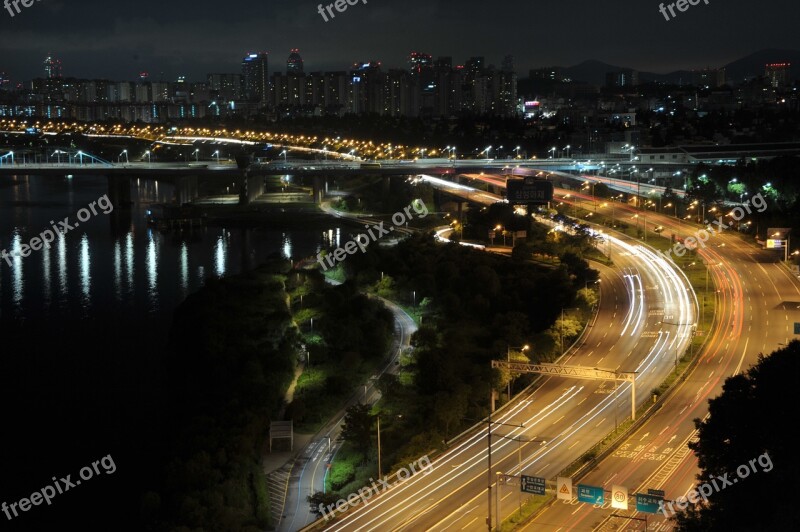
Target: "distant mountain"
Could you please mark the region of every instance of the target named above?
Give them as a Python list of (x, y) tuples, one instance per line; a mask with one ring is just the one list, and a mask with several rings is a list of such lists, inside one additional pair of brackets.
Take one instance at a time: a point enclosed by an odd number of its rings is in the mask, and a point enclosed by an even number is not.
[[(577, 65), (569, 67), (563, 69), (564, 75), (574, 81), (580, 81), (596, 85), (604, 85), (606, 73), (624, 70), (632, 70), (628, 68), (612, 65), (596, 60), (587, 60)], [(691, 78), (691, 73), (688, 71), (678, 71), (667, 74), (661, 74), (639, 71), (639, 80), (643, 82), (653, 81), (680, 84), (678, 83), (687, 83)]]
[[(791, 50), (766, 49), (759, 51), (723, 66), (726, 70), (726, 78), (733, 83), (739, 83), (747, 79), (764, 75), (765, 64), (777, 62), (788, 62), (792, 64), (792, 78), (800, 78), (800, 50)], [(605, 73), (623, 70), (631, 70), (626, 67), (612, 65), (596, 60), (588, 60), (573, 66), (563, 68), (564, 76), (576, 81), (580, 81), (601, 86), (605, 84)], [(683, 84), (690, 83), (692, 75), (690, 70), (682, 70), (663, 74), (639, 71), (639, 78), (641, 82), (653, 81), (666, 83)]]
[(765, 49), (754, 53), (750, 55), (725, 65), (726, 71), (726, 78), (733, 83), (739, 83), (747, 79), (765, 75), (765, 65), (768, 63), (778, 63), (787, 62), (792, 64), (790, 74), (793, 79), (798, 79), (800, 72), (800, 51), (796, 50)]
[(596, 60), (587, 60), (577, 65), (564, 68), (563, 71), (564, 76), (574, 81), (580, 81), (589, 83), (593, 85), (603, 85), (605, 82), (605, 77), (606, 73), (615, 71), (624, 70), (624, 68), (607, 64)]

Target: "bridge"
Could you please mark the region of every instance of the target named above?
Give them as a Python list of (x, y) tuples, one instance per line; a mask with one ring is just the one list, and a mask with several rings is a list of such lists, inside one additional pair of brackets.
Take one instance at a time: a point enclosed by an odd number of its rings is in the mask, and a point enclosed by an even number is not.
[[(48, 158), (57, 162), (35, 162), (21, 161), (10, 152), (0, 156), (0, 176), (36, 175), (49, 177), (104, 176), (109, 180), (109, 196), (121, 204), (130, 203), (130, 178), (138, 178), (166, 180), (175, 184), (178, 189), (176, 200), (183, 204), (197, 199), (200, 183), (228, 184), (239, 193), (239, 202), (246, 205), (264, 192), (264, 177), (289, 175), (301, 178), (311, 178), (313, 201), (319, 202), (326, 179), (356, 175), (367, 175), (385, 178), (419, 175), (446, 176), (457, 182), (467, 179), (477, 179), (486, 183), (499, 195), (505, 187), (505, 176), (514, 175), (522, 176), (531, 175), (554, 176), (604, 184), (613, 190), (638, 195), (663, 194), (666, 187), (652, 184), (648, 181), (615, 178), (598, 175), (607, 167), (601, 162), (553, 159), (533, 160), (509, 159), (484, 159), (462, 160), (444, 159), (384, 160), (377, 162), (366, 162), (350, 156), (340, 160), (277, 160), (264, 163), (253, 163), (242, 169), (234, 161), (186, 162), (110, 162), (84, 151), (56, 149)], [(634, 161), (620, 161), (614, 166), (630, 165), (631, 169), (641, 164)], [(679, 196), (686, 195), (680, 185), (674, 191)], [(307, 148), (309, 154), (316, 150)], [(676, 163), (669, 163), (671, 169)]]

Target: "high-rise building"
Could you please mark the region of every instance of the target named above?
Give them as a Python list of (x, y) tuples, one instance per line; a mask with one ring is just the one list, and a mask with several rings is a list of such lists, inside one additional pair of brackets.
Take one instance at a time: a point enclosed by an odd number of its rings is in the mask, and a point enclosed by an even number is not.
[(415, 52), (411, 52), (409, 56), (410, 77), (411, 89), (411, 97), (410, 106), (415, 112), (412, 116), (417, 116), (416, 111), (420, 111), (425, 116), (429, 116), (433, 114), (435, 103), (436, 79), (432, 56), (425, 53)]
[(562, 81), (564, 77), (563, 70), (561, 67), (546, 67), (544, 68), (535, 69), (529, 71), (529, 77), (535, 80)]
[(765, 71), (765, 75), (769, 80), (772, 87), (776, 88), (785, 86), (790, 83), (790, 63), (772, 63), (766, 64)]
[(44, 61), (44, 66), (45, 74), (47, 79), (57, 79), (62, 77), (62, 68), (61, 61), (53, 56), (52, 54), (48, 54), (48, 55)]
[(501, 71), (509, 73), (515, 71), (514, 64), (514, 59), (512, 55), (508, 55), (504, 57), (502, 64)]
[(241, 99), (242, 95), (242, 76), (238, 74), (208, 74), (207, 78), (210, 97), (224, 101), (232, 101)]
[(382, 114), (384, 109), (383, 99), (384, 95), (384, 75), (381, 71), (381, 62), (365, 62), (355, 64), (350, 74), (351, 85), (350, 86), (349, 111), (356, 114)]
[(262, 104), (266, 104), (269, 96), (268, 67), (268, 54), (265, 52), (250, 53), (244, 57), (242, 64), (242, 72), (244, 87), (245, 97), (252, 101), (256, 101)]
[(606, 73), (606, 86), (611, 87), (631, 87), (639, 85), (638, 72), (634, 70), (627, 69), (614, 72), (610, 72)]
[(286, 69), (287, 74), (302, 74), (304, 71), (303, 60), (299, 53), (299, 49), (292, 49), (290, 54), (287, 60), (287, 64)]
[(10, 79), (6, 74), (5, 72), (0, 72), (0, 91), (4, 91), (9, 90), (10, 86)]
[(692, 84), (697, 87), (708, 88), (716, 88), (725, 85), (725, 69), (723, 68), (716, 69), (708, 68), (698, 70), (692, 70)]

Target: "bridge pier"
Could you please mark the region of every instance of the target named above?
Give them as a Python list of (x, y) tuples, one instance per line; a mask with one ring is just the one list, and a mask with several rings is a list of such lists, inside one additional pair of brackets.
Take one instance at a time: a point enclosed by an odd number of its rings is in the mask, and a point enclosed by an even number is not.
[(243, 175), (241, 180), (240, 201), (240, 205), (246, 205), (253, 201), (265, 192), (265, 177), (258, 175)]
[(313, 200), (315, 204), (320, 204), (324, 193), (324, 188), (325, 184), (324, 179), (318, 176), (313, 176)]

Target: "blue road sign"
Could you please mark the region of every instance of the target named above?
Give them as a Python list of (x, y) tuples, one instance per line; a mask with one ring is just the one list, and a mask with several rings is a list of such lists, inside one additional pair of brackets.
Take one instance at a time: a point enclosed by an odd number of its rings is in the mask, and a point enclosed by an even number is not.
[[(657, 495), (636, 493), (636, 510), (640, 512), (651, 513), (653, 514), (658, 513), (660, 504), (663, 500), (663, 497)], [(652, 491), (658, 491), (657, 489)]]
[(521, 475), (521, 491), (524, 492), (539, 495), (545, 495), (545, 487), (546, 479), (541, 477), (537, 477)]
[(600, 487), (578, 484), (577, 489), (578, 501), (593, 504), (604, 504), (604, 489)]
[(656, 489), (648, 489), (646, 494), (656, 496), (663, 498), (665, 497), (665, 491)]

